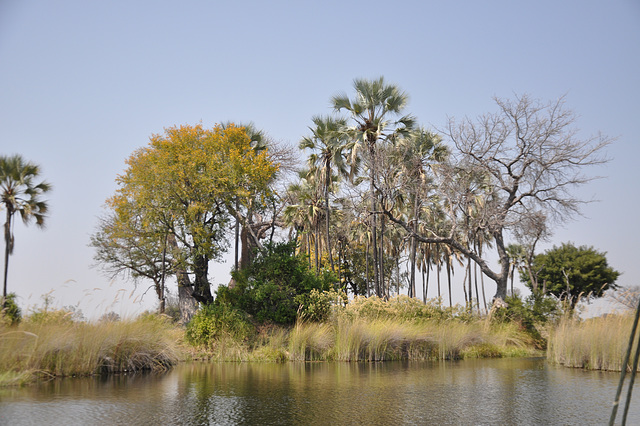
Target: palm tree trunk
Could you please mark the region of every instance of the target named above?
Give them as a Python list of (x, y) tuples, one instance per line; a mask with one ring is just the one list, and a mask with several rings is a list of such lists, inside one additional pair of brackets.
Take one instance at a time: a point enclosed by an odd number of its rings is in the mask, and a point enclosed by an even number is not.
[(446, 261), (446, 266), (448, 282), (448, 289), (450, 306), (452, 309), (452, 297), (451, 276), (451, 262), (449, 256), (447, 256)]
[(315, 261), (316, 275), (319, 275), (320, 266), (319, 263), (319, 245), (318, 236), (319, 238), (318, 231), (318, 226), (316, 222), (315, 229), (314, 243), (315, 257)]
[(480, 302), (478, 287), (478, 278), (477, 269), (477, 265), (474, 261), (474, 282), (476, 297), (476, 305), (478, 313), (479, 315), (481, 311), (480, 308), (479, 300)]
[(328, 164), (326, 168), (325, 183), (325, 192), (326, 220), (326, 232), (327, 250), (331, 269), (333, 273), (335, 271), (331, 248), (330, 239), (330, 217), (329, 194), (329, 190), (330, 168), (330, 164)]
[(468, 285), (469, 305), (469, 311), (471, 312), (473, 308), (473, 301), (472, 282), (471, 263), (471, 259), (472, 258), (468, 257), (468, 262), (467, 266), (468, 272)]
[(409, 290), (409, 297), (416, 297), (415, 275), (416, 259), (416, 241), (415, 234), (417, 233), (418, 211), (418, 198), (414, 193), (414, 203), (413, 220), (412, 229), (414, 233), (411, 238), (411, 246), (410, 250), (411, 262), (411, 268)]
[(12, 245), (13, 245), (11, 233), (11, 222), (13, 211), (10, 205), (4, 205), (7, 209), (6, 217), (6, 221), (4, 227), (5, 247), (4, 270), (4, 275), (3, 294), (2, 305), (4, 306), (7, 296), (7, 288), (8, 272), (9, 256), (12, 251)]
[(373, 277), (376, 296), (382, 297), (379, 276), (379, 259), (377, 239), (377, 223), (375, 211), (376, 211), (375, 193), (374, 186), (374, 179), (373, 170), (371, 170), (371, 182), (370, 186), (371, 208), (371, 228), (372, 234), (373, 268), (374, 275)]
[(426, 272), (425, 286), (424, 287), (423, 301), (426, 305), (427, 302), (430, 273), (430, 265), (428, 262), (425, 266)]
[(515, 262), (512, 266), (511, 271), (511, 280), (510, 284), (511, 288), (511, 297), (515, 296), (514, 295), (514, 284), (515, 266)]
[(441, 265), (440, 260), (438, 260), (437, 265), (437, 279), (438, 295), (438, 299), (441, 299)]
[(370, 258), (369, 253), (370, 249), (369, 240), (367, 237), (366, 242), (365, 264), (366, 279), (367, 293), (367, 297), (371, 296), (370, 276), (369, 269), (369, 264)]
[(389, 298), (390, 289), (390, 285), (385, 284), (384, 269), (385, 258), (384, 251), (384, 243), (385, 221), (383, 215), (380, 222), (380, 239), (379, 248), (380, 250), (378, 259), (379, 263), (379, 269), (380, 269), (378, 274), (382, 291), (385, 298)]
[(425, 274), (426, 270), (425, 272), (426, 267), (424, 267), (421, 269), (422, 279), (422, 289), (423, 299), (423, 303), (426, 303), (427, 287), (426, 288)]

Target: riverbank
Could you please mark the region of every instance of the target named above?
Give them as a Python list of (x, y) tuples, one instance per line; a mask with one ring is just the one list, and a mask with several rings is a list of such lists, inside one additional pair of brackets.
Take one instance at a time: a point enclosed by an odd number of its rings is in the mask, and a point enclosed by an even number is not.
[[(237, 317), (225, 313), (226, 320), (205, 318), (197, 327), (198, 335), (193, 328), (180, 327), (165, 316), (146, 314), (134, 319), (90, 322), (75, 321), (67, 311), (56, 311), (30, 316), (17, 325), (0, 324), (0, 385), (18, 385), (44, 378), (130, 372), (149, 370), (166, 370), (183, 360), (203, 360), (245, 362), (328, 361), (370, 362), (396, 360), (442, 360), (499, 357), (522, 357), (543, 354), (539, 341), (518, 322), (479, 317), (466, 313), (462, 307), (447, 308), (399, 297), (388, 301), (363, 298), (335, 309), (325, 321), (315, 322), (299, 319), (293, 327), (245, 324), (240, 328)], [(633, 315), (625, 314), (583, 320), (565, 317), (544, 331), (548, 338), (547, 357), (550, 362), (569, 367), (620, 371)]]
[(323, 322), (306, 322), (300, 319), (293, 327), (254, 325), (244, 334), (230, 334), (227, 329), (229, 324), (212, 323), (225, 329), (195, 344), (188, 339), (189, 330), (179, 326), (165, 316), (147, 314), (131, 320), (87, 322), (74, 320), (64, 310), (30, 317), (16, 325), (0, 324), (0, 385), (23, 384), (41, 378), (87, 375), (169, 369), (182, 360), (247, 361), (272, 362), (299, 361), (383, 361), (404, 359), (417, 360), (438, 360), (489, 357), (526, 356), (540, 353), (531, 338), (514, 323), (497, 323), (463, 314), (463, 309), (440, 310), (425, 314), (432, 306), (404, 299), (387, 302), (364, 299), (340, 309)]
[(183, 332), (166, 319), (155, 315), (144, 315), (129, 321), (103, 321), (92, 323), (74, 321), (62, 311), (55, 311), (47, 315), (39, 316), (12, 326), (4, 324), (0, 326), (0, 385), (19, 385), (43, 378), (70, 376), (86, 376), (95, 374), (129, 372), (148, 370), (167, 370), (184, 358), (185, 352), (182, 348)]

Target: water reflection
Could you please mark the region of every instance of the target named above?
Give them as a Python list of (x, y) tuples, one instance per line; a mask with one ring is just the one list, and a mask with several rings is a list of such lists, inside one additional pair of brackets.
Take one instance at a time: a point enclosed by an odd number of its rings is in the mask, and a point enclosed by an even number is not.
[[(237, 363), (186, 364), (165, 375), (112, 376), (105, 378), (59, 380), (31, 387), (0, 390), (0, 424), (120, 424), (135, 425), (178, 424), (182, 425), (231, 424), (263, 425), (310, 424), (547, 424), (606, 424), (619, 375), (613, 373), (589, 372), (550, 366), (541, 359), (503, 359), (499, 360), (472, 360), (457, 362), (333, 363), (244, 364)], [(629, 418), (629, 424), (640, 424), (640, 402), (635, 397)]]

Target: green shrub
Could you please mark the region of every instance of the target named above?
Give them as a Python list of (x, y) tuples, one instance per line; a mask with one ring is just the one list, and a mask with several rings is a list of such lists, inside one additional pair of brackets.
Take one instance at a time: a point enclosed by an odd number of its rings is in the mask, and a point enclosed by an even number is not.
[(313, 288), (310, 292), (296, 296), (295, 301), (299, 306), (299, 316), (306, 321), (317, 322), (322, 322), (328, 320), (334, 306), (343, 306), (349, 301), (345, 292), (332, 290), (326, 291), (319, 291)]
[(255, 328), (249, 320), (247, 314), (237, 309), (226, 304), (213, 304), (203, 306), (195, 315), (187, 326), (185, 336), (187, 341), (195, 346), (211, 347), (214, 342), (221, 339), (228, 338), (232, 340), (241, 342), (246, 341), (252, 337), (255, 332)]
[(215, 304), (227, 304), (243, 311), (251, 315), (259, 322), (269, 322), (286, 325), (295, 323), (299, 311), (300, 305), (310, 301), (305, 295), (310, 295), (311, 291), (315, 290), (319, 292), (330, 289), (335, 282), (335, 276), (327, 271), (318, 276), (308, 269), (305, 259), (295, 253), (295, 242), (268, 245), (264, 251), (259, 253), (257, 257), (249, 267), (233, 273), (236, 284), (233, 288), (220, 286), (217, 293)]
[(389, 319), (413, 322), (418, 322), (426, 320), (443, 321), (455, 318), (462, 321), (472, 318), (461, 305), (456, 305), (452, 308), (448, 307), (444, 308), (438, 299), (429, 299), (426, 304), (419, 300), (404, 295), (400, 295), (386, 300), (374, 296), (370, 297), (358, 296), (352, 300), (346, 306), (341, 314), (353, 319), (359, 318), (371, 320), (378, 319)]
[(2, 308), (0, 312), (0, 320), (10, 325), (17, 324), (22, 320), (21, 311), (16, 302), (16, 293), (9, 293), (4, 301)]
[(545, 347), (546, 343), (544, 337), (541, 333), (541, 329), (548, 323), (554, 323), (559, 319), (562, 313), (562, 309), (560, 304), (555, 298), (551, 297), (535, 296), (531, 295), (524, 301), (518, 296), (511, 296), (504, 299), (508, 306), (496, 310), (491, 320), (500, 323), (509, 322), (513, 322), (517, 324), (534, 339), (539, 347)]

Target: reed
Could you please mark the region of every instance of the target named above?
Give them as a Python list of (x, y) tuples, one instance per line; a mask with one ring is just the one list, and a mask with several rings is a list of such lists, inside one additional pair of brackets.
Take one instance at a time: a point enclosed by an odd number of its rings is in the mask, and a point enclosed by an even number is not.
[(629, 336), (633, 321), (633, 315), (627, 313), (616, 315), (611, 315), (583, 320), (567, 317), (562, 319), (551, 332), (548, 343), (547, 352), (547, 359), (563, 366), (599, 370), (621, 371), (622, 365), (629, 340)]
[(515, 324), (493, 323), (485, 319), (457, 315), (458, 309), (441, 310), (435, 304), (429, 305), (404, 297), (384, 301), (375, 298), (363, 299), (358, 298), (345, 306), (334, 310), (332, 317), (327, 323), (318, 324), (299, 321), (289, 334), (288, 359), (299, 360), (380, 361), (403, 359), (427, 360), (475, 357), (524, 356), (533, 353), (533, 340)]
[(25, 376), (36, 377), (76, 376), (102, 373), (125, 372), (145, 370), (164, 370), (169, 368), (184, 356), (181, 346), (183, 332), (172, 325), (166, 320), (157, 316), (147, 315), (134, 320), (111, 322), (98, 322), (92, 323), (74, 322), (62, 315), (33, 320), (26, 320), (16, 326), (0, 325), (0, 382), (9, 383), (25, 380)]

